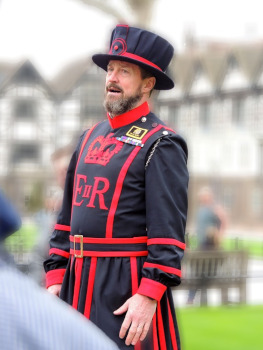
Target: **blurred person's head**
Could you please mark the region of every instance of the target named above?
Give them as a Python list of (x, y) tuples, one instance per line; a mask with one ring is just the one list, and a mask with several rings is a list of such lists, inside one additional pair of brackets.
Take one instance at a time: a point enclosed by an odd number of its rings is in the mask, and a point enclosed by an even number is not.
[(50, 196), (49, 196), (45, 198), (44, 201), (44, 208), (48, 211), (53, 211), (54, 209), (54, 205), (55, 201), (54, 197)]
[(71, 156), (73, 151), (73, 147), (71, 145), (67, 145), (67, 146), (59, 148), (51, 155), (51, 159), (56, 179), (56, 181), (60, 188), (64, 189), (65, 181), (68, 167)]
[(206, 187), (202, 187), (198, 193), (199, 204), (200, 203), (202, 205), (208, 206), (214, 203), (214, 197), (212, 189), (208, 186), (204, 186)]
[(5, 195), (0, 188), (0, 244), (10, 235), (17, 231), (21, 227), (21, 223), (22, 224), (20, 215), (15, 207), (11, 201)]
[(130, 27), (127, 25), (117, 25), (113, 31), (111, 36), (109, 53), (105, 54), (97, 54), (92, 57), (94, 63), (107, 72), (105, 88), (105, 99), (104, 104), (105, 108), (111, 117), (122, 114), (138, 106), (147, 101), (150, 96), (153, 89), (162, 90), (167, 90), (173, 88), (174, 84), (165, 72), (173, 56), (174, 49), (169, 42), (154, 33), (138, 28)]

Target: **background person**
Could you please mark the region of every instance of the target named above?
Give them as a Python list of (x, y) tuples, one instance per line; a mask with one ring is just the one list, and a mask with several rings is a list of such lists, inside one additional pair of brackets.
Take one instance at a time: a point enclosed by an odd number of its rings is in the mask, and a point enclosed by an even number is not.
[[(100, 330), (94, 325), (74, 310), (58, 299), (54, 297), (38, 286), (29, 278), (8, 264), (5, 251), (0, 248), (0, 329), (1, 349), (8, 350), (34, 350), (38, 349), (45, 350), (55, 350), (60, 349), (67, 350), (78, 349), (109, 350), (118, 350), (117, 346)], [(5, 238), (19, 229), (21, 222), (20, 216), (14, 207), (1, 191), (0, 194), (0, 247), (3, 246)]]
[[(207, 186), (201, 188), (198, 194), (199, 205), (198, 207), (196, 219), (196, 235), (197, 245), (196, 249), (203, 250), (216, 249), (220, 248), (224, 232), (226, 225), (226, 214), (223, 208), (218, 204), (215, 201), (213, 192), (211, 188)], [(187, 301), (188, 306), (189, 305), (193, 304), (198, 288), (189, 290)]]
[(37, 235), (36, 242), (32, 251), (29, 266), (29, 274), (40, 286), (45, 286), (45, 272), (43, 268), (43, 262), (49, 257), (49, 240), (55, 224), (58, 213), (61, 209), (67, 170), (74, 147), (73, 145), (74, 141), (71, 143), (54, 151), (51, 156), (51, 161), (57, 187), (55, 192), (47, 196), (44, 200), (44, 207), (34, 215), (34, 220), (37, 230)]
[(226, 225), (226, 215), (224, 209), (220, 205), (215, 202), (213, 191), (210, 187), (206, 186), (206, 187), (201, 188), (198, 195), (199, 203), (196, 220), (196, 229), (197, 243), (197, 247), (203, 249), (207, 249), (218, 248), (220, 245)]

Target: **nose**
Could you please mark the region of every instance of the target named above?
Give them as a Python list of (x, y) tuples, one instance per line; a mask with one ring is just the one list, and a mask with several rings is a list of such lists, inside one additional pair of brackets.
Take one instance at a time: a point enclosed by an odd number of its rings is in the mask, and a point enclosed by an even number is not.
[(118, 80), (118, 71), (115, 69), (113, 69), (107, 72), (107, 81), (110, 82), (117, 82)]

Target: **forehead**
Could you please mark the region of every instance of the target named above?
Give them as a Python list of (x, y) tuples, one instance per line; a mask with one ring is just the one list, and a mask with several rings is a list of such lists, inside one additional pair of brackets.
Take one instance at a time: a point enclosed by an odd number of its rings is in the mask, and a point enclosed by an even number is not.
[(119, 60), (110, 60), (108, 64), (108, 66), (115, 66), (124, 67), (132, 69), (136, 71), (140, 71), (140, 69), (138, 65), (128, 62)]

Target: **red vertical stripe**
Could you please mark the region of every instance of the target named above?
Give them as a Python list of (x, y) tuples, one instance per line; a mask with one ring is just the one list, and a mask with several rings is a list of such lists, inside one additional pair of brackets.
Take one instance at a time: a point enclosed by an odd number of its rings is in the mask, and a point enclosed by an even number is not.
[[(132, 295), (136, 294), (136, 293), (138, 289), (138, 278), (137, 265), (137, 261), (136, 257), (130, 257), (131, 275), (132, 291)], [(134, 350), (141, 350), (141, 343), (139, 340), (135, 346), (134, 345)]]
[(136, 257), (130, 257), (131, 273), (132, 291), (132, 295), (136, 294), (136, 293), (138, 289), (138, 278), (137, 265), (137, 261)]
[(96, 270), (97, 261), (97, 257), (92, 257), (91, 259), (89, 275), (87, 292), (86, 297), (84, 314), (88, 319), (90, 318), (90, 314), (92, 299), (94, 285)]
[(77, 309), (78, 305), (79, 293), (81, 281), (81, 276), (83, 263), (83, 259), (76, 259), (75, 264), (75, 279), (76, 277), (75, 281), (73, 298), (73, 302), (72, 304), (73, 308)]
[(153, 350), (159, 350), (158, 340), (157, 329), (157, 325), (156, 312), (155, 312), (152, 323), (153, 323)]
[(167, 350), (165, 336), (164, 327), (162, 317), (160, 302), (158, 300), (157, 307), (157, 320), (158, 330), (160, 345), (160, 350)]
[[(119, 174), (117, 181), (115, 190), (113, 196), (111, 205), (108, 216), (106, 228), (106, 238), (112, 238), (114, 217), (116, 212), (119, 200), (121, 193), (124, 180), (128, 170), (131, 164), (134, 160), (141, 148), (140, 146), (136, 146), (127, 159), (122, 168)], [(149, 137), (150, 137), (155, 133), (160, 130), (163, 126), (159, 125), (151, 131), (147, 133), (143, 139), (142, 138), (142, 143), (145, 143)]]
[(177, 342), (176, 339), (175, 328), (174, 321), (172, 316), (170, 304), (168, 298), (167, 299), (168, 310), (169, 324), (169, 328), (172, 342), (173, 350), (178, 350)]

